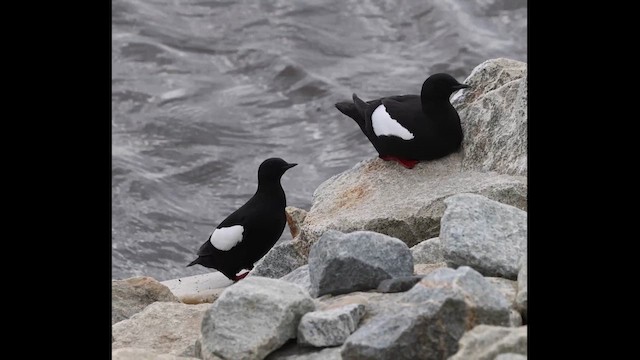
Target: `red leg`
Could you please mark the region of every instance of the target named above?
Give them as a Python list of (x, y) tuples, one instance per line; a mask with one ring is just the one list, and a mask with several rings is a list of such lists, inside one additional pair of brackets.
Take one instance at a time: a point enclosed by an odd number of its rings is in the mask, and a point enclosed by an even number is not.
[(235, 276), (233, 280), (235, 282), (239, 281), (239, 280), (243, 279), (248, 275), (250, 271), (246, 271), (248, 272), (245, 272), (240, 275), (235, 275)]
[(413, 160), (402, 158), (397, 157), (389, 155), (384, 155), (386, 156), (378, 156), (382, 159), (386, 161), (395, 161), (399, 163), (403, 166), (408, 169), (412, 169), (419, 161), (417, 160)]

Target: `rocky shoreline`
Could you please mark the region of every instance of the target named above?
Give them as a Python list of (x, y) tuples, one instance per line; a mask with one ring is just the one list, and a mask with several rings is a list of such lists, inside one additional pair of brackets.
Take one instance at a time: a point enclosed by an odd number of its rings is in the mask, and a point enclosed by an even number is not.
[(410, 171), (395, 163), (373, 158), (360, 162), (351, 169), (327, 180), (316, 190), (310, 211), (287, 207), (288, 223), (294, 240), (275, 245), (246, 278), (233, 285), (216, 272), (161, 283), (147, 277), (112, 281), (112, 359), (267, 359), (274, 360), (359, 359), (527, 359), (527, 64), (507, 59), (491, 59), (477, 66), (465, 81), (473, 88), (461, 92), (451, 101), (459, 111), (465, 136), (461, 151), (436, 161), (420, 163)]

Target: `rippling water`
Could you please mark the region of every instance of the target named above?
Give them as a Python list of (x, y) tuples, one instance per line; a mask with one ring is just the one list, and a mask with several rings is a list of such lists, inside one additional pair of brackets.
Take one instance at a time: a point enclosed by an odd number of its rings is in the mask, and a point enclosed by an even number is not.
[[(353, 91), (365, 99), (395, 94), (418, 93), (425, 78), (435, 72), (449, 72), (461, 82), (477, 64), (489, 58), (506, 57), (526, 61), (526, 1), (514, 0), (387, 0), (206, 1), (186, 0), (112, 0), (112, 278), (148, 275), (160, 280), (209, 272), (201, 266), (185, 267), (214, 227), (255, 192), (258, 164), (270, 156), (301, 164), (284, 175), (282, 182), (289, 205), (309, 209), (314, 189), (324, 180), (376, 154), (355, 123), (337, 111), (332, 104), (350, 98)], [(291, 239), (287, 228), (281, 239)]]

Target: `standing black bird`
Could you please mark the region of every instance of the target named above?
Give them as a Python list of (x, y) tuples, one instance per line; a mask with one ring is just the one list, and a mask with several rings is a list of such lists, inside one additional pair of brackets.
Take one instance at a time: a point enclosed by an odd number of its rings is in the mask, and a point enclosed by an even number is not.
[(285, 194), (280, 182), (282, 175), (289, 169), (298, 164), (289, 163), (279, 158), (268, 158), (259, 166), (258, 175), (258, 187), (256, 192), (249, 201), (230, 215), (216, 227), (207, 240), (200, 248), (197, 253), (199, 257), (186, 266), (191, 266), (197, 264), (218, 270), (231, 280), (237, 281), (245, 277), (248, 272), (239, 276), (235, 275), (242, 269), (253, 269), (253, 264), (267, 253), (279, 239), (286, 224), (286, 217), (285, 213), (286, 201)]
[(459, 115), (448, 99), (454, 91), (470, 87), (460, 83), (448, 74), (439, 73), (431, 76), (424, 81), (420, 95), (406, 95), (386, 97), (365, 102), (354, 93), (352, 102), (342, 102), (335, 104), (336, 108), (344, 114), (355, 120), (383, 160), (395, 160), (407, 168), (413, 168), (420, 160), (431, 160), (443, 157), (457, 150), (462, 142), (463, 135)]

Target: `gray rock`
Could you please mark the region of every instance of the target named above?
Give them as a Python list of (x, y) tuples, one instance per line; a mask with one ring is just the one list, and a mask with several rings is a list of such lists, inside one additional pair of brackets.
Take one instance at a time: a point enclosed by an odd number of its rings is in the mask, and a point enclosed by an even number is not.
[(309, 264), (304, 265), (299, 267), (293, 271), (286, 275), (280, 278), (282, 280), (287, 281), (302, 287), (305, 290), (310, 293), (311, 291), (311, 286), (309, 274)]
[(509, 326), (512, 327), (519, 327), (523, 325), (522, 315), (516, 310), (512, 309), (510, 311), (510, 315)]
[(510, 311), (508, 302), (500, 292), (477, 272), (467, 266), (458, 269), (442, 268), (435, 270), (410, 290), (403, 293), (358, 293), (357, 296), (366, 296), (368, 300), (367, 315), (363, 319), (359, 328), (346, 341), (341, 352), (343, 359), (445, 359), (458, 351), (458, 342), (465, 332), (479, 324), (486, 323), (509, 325)]
[(495, 286), (497, 290), (499, 290), (505, 297), (508, 301), (511, 307), (515, 307), (515, 301), (518, 283), (516, 281), (498, 277), (485, 277), (485, 279)]
[(406, 169), (394, 162), (384, 161), (376, 157), (359, 163), (352, 168), (327, 180), (314, 191), (313, 204), (300, 230), (299, 241), (312, 245), (325, 232), (330, 229), (341, 231), (345, 233), (362, 230), (374, 231), (400, 239), (409, 246), (413, 246), (419, 242), (440, 235), (440, 220), (445, 210), (444, 199), (458, 193), (477, 193), (498, 201), (525, 209), (527, 205), (527, 177), (472, 170), (461, 171), (462, 153), (454, 153), (442, 159), (420, 163), (413, 169)]
[(246, 278), (227, 288), (205, 314), (201, 328), (202, 336), (201, 353), (204, 357), (212, 354), (221, 358), (238, 360), (249, 359), (263, 359), (270, 353), (285, 344), (288, 340), (296, 337), (297, 328), (301, 318), (305, 313), (316, 310), (314, 302), (308, 294), (298, 286), (282, 280), (254, 276)]
[(318, 242), (312, 246), (309, 256), (309, 272), (313, 296), (320, 296), (326, 294), (339, 294), (362, 290), (375, 289), (382, 280), (397, 277), (413, 275), (413, 259), (410, 251), (406, 244), (399, 240), (385, 235), (367, 231), (359, 231), (346, 234), (331, 230), (326, 232)]
[(133, 348), (120, 348), (112, 351), (112, 360), (185, 360), (198, 359), (194, 357), (185, 357), (167, 354), (161, 354), (157, 352), (147, 349)]
[(527, 255), (525, 254), (522, 259), (520, 269), (518, 273), (517, 279), (518, 283), (518, 289), (517, 294), (515, 300), (515, 304), (516, 308), (521, 314), (524, 322), (526, 323), (527, 319)]
[(464, 136), (462, 146), (464, 154), (462, 165), (464, 169), (491, 171), (515, 175), (527, 175), (527, 63), (501, 58), (484, 61), (474, 69), (464, 82), (472, 87), (455, 94), (451, 101), (460, 115)]
[(514, 207), (497, 202), (476, 194), (458, 194), (445, 199), (446, 208), (442, 220), (440, 238), (446, 262), (452, 267), (464, 265), (472, 267), (486, 276), (496, 276), (515, 280), (519, 270), (518, 261), (527, 249), (527, 213)]
[(464, 302), (468, 316), (466, 320), (469, 327), (478, 324), (487, 324), (508, 326), (510, 322), (510, 304), (501, 292), (479, 273), (470, 267), (463, 266), (455, 270), (448, 268), (439, 269), (426, 276), (410, 290), (402, 294), (400, 301), (407, 303), (421, 303), (429, 301), (443, 301), (449, 299), (459, 299)]
[(417, 283), (422, 280), (423, 276), (419, 276), (414, 275), (414, 276), (401, 277), (384, 280), (377, 286), (377, 291), (385, 293), (389, 293), (402, 292), (406, 291), (410, 289)]
[(462, 337), (459, 342), (459, 351), (448, 360), (464, 360), (468, 359), (487, 360), (494, 360), (499, 354), (508, 353), (527, 355), (527, 326), (515, 328), (484, 325), (478, 325)]
[(113, 342), (112, 349), (125, 348), (137, 348), (150, 349), (160, 353), (191, 356), (195, 355), (193, 347), (194, 343), (200, 334), (200, 326), (205, 312), (211, 304), (190, 305), (171, 302), (155, 302), (130, 318), (112, 325)]
[(448, 266), (446, 262), (438, 262), (440, 263), (430, 264), (414, 264), (414, 274), (417, 275), (427, 275), (436, 270), (440, 268), (447, 268)]
[(290, 206), (287, 206), (285, 209), (287, 223), (289, 227), (292, 238), (296, 238), (298, 236), (300, 227), (302, 224), (308, 212), (305, 210)]
[(439, 237), (435, 237), (421, 242), (415, 245), (411, 249), (412, 255), (414, 259), (414, 264), (426, 264), (439, 263), (445, 261), (443, 255), (441, 243)]
[(194, 348), (195, 357), (199, 359), (206, 360), (225, 360), (207, 351), (203, 352), (202, 345), (203, 339), (201, 335), (196, 341)]
[(528, 356), (519, 354), (511, 353), (504, 353), (497, 356), (496, 356), (494, 360), (525, 360), (528, 358), (526, 357)]
[(360, 320), (365, 315), (365, 306), (361, 304), (350, 304), (342, 307), (306, 313), (302, 318), (298, 326), (297, 340), (299, 345), (308, 345), (318, 347), (325, 347), (342, 345), (347, 338), (356, 330)]
[(253, 269), (247, 277), (255, 276), (273, 278), (280, 278), (306, 263), (306, 257), (300, 254), (293, 241), (286, 241), (276, 245), (267, 252), (264, 257), (257, 261)]
[(457, 342), (466, 329), (465, 319), (467, 310), (464, 301), (460, 299), (447, 299), (443, 302), (428, 301), (417, 306), (411, 306), (396, 304), (394, 310), (379, 314), (363, 325), (347, 339), (341, 352), (342, 358), (346, 360), (353, 359), (400, 360), (407, 359), (444, 359), (456, 352), (458, 348)]
[(369, 292), (354, 292), (354, 293), (338, 295), (336, 296), (326, 295), (320, 298), (316, 299), (316, 303), (318, 310), (327, 310), (339, 308), (349, 305), (360, 305), (364, 306), (368, 314), (369, 304), (368, 299), (373, 296), (376, 296), (377, 293)]
[(340, 354), (341, 347), (316, 348), (314, 347), (300, 346), (293, 342), (288, 344), (275, 351), (265, 358), (265, 360), (341, 360), (342, 358)]
[(158, 301), (173, 302), (179, 302), (179, 299), (173, 295), (167, 286), (163, 285), (151, 277), (135, 277), (127, 279), (112, 281), (112, 324), (124, 320), (141, 311), (150, 304)]

